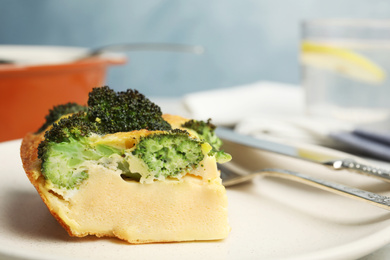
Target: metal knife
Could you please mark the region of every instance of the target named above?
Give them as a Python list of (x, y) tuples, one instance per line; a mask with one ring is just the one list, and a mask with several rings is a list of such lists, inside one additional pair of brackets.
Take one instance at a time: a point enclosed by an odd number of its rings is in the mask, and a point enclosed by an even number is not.
[(296, 147), (291, 145), (279, 143), (267, 140), (261, 139), (238, 133), (228, 128), (218, 127), (215, 131), (216, 135), (223, 141), (225, 140), (239, 144), (267, 151), (292, 157), (312, 162), (318, 163), (331, 168), (334, 170), (340, 170), (344, 169), (353, 171), (365, 175), (374, 177), (385, 181), (390, 182), (390, 170), (383, 169), (358, 162), (351, 158), (340, 158), (328, 153), (323, 153), (319, 151), (311, 151), (305, 148)]

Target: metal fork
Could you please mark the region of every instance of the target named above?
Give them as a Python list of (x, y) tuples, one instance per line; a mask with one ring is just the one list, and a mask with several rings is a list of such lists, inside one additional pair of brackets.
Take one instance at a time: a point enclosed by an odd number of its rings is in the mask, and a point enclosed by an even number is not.
[(312, 186), (334, 193), (362, 201), (371, 203), (371, 204), (385, 209), (390, 210), (390, 197), (381, 195), (371, 192), (355, 188), (332, 182), (309, 176), (296, 172), (291, 171), (289, 170), (273, 168), (266, 168), (253, 172), (251, 172), (230, 162), (219, 166), (221, 173), (222, 182), (225, 187), (228, 187), (252, 180), (259, 175), (263, 175), (277, 177), (288, 179)]

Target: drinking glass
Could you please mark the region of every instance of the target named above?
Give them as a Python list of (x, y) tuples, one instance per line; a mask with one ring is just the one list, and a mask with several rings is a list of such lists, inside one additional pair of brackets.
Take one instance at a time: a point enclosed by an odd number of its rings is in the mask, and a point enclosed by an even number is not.
[(390, 116), (390, 20), (362, 20), (340, 19), (331, 19), (327, 20), (313, 20), (302, 22), (302, 32), (301, 53), (300, 58), (302, 69), (302, 84), (305, 88), (307, 113), (312, 116), (331, 118), (348, 122), (358, 125), (380, 124), (388, 124)]

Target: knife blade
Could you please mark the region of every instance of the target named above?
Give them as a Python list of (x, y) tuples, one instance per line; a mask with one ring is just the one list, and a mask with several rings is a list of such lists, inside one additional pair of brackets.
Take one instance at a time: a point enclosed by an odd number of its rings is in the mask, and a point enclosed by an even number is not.
[(215, 131), (216, 135), (223, 141), (228, 141), (242, 145), (275, 153), (299, 159), (317, 163), (329, 167), (334, 170), (349, 170), (361, 174), (377, 178), (390, 183), (390, 170), (379, 168), (359, 162), (352, 158), (341, 158), (336, 155), (320, 151), (315, 151), (308, 148), (294, 146), (289, 144), (275, 142), (273, 141), (257, 138), (251, 136), (238, 133), (231, 129), (223, 127), (218, 127)]

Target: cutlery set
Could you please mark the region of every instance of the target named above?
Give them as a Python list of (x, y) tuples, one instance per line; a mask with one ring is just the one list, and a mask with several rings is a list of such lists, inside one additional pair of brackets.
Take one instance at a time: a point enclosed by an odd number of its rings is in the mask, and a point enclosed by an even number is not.
[[(315, 151), (308, 148), (297, 147), (293, 145), (284, 144), (240, 134), (228, 128), (220, 127), (216, 129), (216, 133), (222, 140), (245, 146), (291, 157), (320, 164), (333, 170), (346, 170), (372, 177), (388, 182), (390, 182), (390, 171), (362, 163), (352, 158), (345, 158), (341, 157), (321, 151)], [(249, 181), (260, 175), (267, 176), (278, 177), (288, 179), (309, 185), (334, 193), (348, 197), (371, 203), (371, 204), (385, 209), (390, 210), (390, 197), (333, 182), (310, 176), (297, 172), (284, 169), (274, 168), (265, 168), (254, 171), (250, 171), (234, 162), (234, 157), (232, 161), (219, 166), (223, 183), (227, 187)]]

